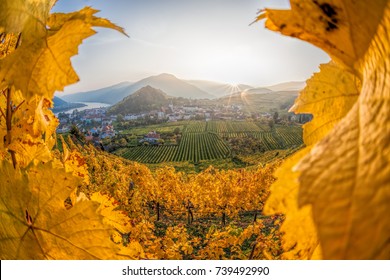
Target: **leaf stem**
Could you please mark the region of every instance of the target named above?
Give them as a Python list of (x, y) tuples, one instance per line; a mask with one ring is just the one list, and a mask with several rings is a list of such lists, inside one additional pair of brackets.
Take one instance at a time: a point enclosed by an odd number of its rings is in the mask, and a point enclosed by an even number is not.
[[(6, 108), (6, 117), (5, 115), (6, 121), (7, 132), (6, 141), (7, 139), (6, 145), (8, 146), (11, 144), (12, 140), (12, 120), (13, 112), (11, 100), (11, 94), (12, 92), (10, 88), (8, 87), (6, 90), (6, 95), (7, 101)], [(15, 153), (15, 152), (11, 150), (9, 150), (9, 152), (11, 155), (13, 166), (15, 169), (17, 164)]]

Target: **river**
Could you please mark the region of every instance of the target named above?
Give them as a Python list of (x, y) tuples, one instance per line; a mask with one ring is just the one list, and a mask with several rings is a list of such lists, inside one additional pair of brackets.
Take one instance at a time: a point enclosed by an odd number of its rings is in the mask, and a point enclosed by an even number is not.
[(78, 108), (75, 108), (68, 110), (55, 113), (55, 114), (57, 117), (59, 113), (63, 113), (70, 114), (75, 110), (77, 109), (79, 112), (82, 111), (89, 109), (99, 108), (104, 107), (108, 107), (112, 105), (110, 104), (104, 103), (86, 102), (77, 102), (79, 103), (87, 105), (87, 106), (82, 107)]

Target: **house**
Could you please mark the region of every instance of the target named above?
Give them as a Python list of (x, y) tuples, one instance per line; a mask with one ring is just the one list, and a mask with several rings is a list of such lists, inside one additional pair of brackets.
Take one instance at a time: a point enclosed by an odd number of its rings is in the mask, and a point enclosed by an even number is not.
[(101, 135), (100, 136), (101, 139), (107, 138), (111, 138), (115, 136), (116, 134), (114, 130), (112, 125), (106, 125), (108, 126), (103, 126)]
[(102, 124), (103, 126), (112, 125), (112, 120), (109, 118), (106, 117), (102, 119)]
[(125, 115), (123, 119), (126, 121), (132, 120), (136, 120), (140, 117), (137, 115)]
[(85, 140), (89, 142), (92, 142), (94, 137), (93, 136), (91, 132), (88, 132), (85, 136)]
[(177, 122), (178, 118), (174, 115), (168, 115), (168, 122)]
[(93, 134), (98, 134), (99, 132), (95, 127), (91, 129), (90, 128), (90, 133)]
[(160, 138), (160, 134), (156, 133), (156, 131), (151, 131), (153, 132), (149, 132), (148, 134), (144, 136), (145, 137), (138, 142), (141, 143), (148, 142), (150, 144), (155, 144), (159, 143)]
[(195, 112), (199, 110), (200, 109), (196, 106), (184, 106), (183, 108), (185, 112)]
[(148, 141), (152, 141), (160, 139), (160, 134), (156, 133), (156, 131), (152, 131), (154, 132), (150, 132), (146, 135), (145, 135), (144, 139)]
[(61, 125), (57, 127), (56, 132), (59, 133), (66, 133), (70, 131), (70, 126), (66, 125)]

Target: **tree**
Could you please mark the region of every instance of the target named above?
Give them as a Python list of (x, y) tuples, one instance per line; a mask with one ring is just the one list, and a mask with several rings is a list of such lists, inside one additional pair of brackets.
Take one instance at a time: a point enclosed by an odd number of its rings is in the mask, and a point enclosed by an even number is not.
[(122, 114), (118, 114), (117, 117), (116, 121), (117, 120), (119, 122), (123, 122), (124, 120), (124, 118)]
[(84, 141), (85, 141), (85, 136), (79, 129), (75, 124), (73, 124), (70, 130), (70, 134), (74, 136), (77, 140)]
[(127, 144), (127, 142), (125, 138), (122, 138), (118, 140), (118, 143), (121, 147), (125, 147)]
[(277, 111), (275, 111), (273, 115), (273, 119), (275, 124), (277, 124), (279, 120), (279, 115)]
[(180, 133), (180, 128), (178, 127), (176, 127), (173, 132), (176, 136), (177, 135)]
[(274, 119), (270, 119), (268, 122), (268, 124), (271, 130), (273, 130), (275, 125), (275, 123)]

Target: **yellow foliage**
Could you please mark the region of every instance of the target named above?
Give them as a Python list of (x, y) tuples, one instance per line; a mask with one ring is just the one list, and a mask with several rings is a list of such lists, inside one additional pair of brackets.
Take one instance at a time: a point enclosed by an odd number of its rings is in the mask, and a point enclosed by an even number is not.
[(111, 234), (111, 240), (116, 244), (122, 244), (123, 240), (122, 236), (119, 232), (115, 231), (115, 232)]
[(69, 210), (65, 209), (64, 201), (78, 183), (78, 179), (60, 169), (53, 167), (50, 163), (40, 164), (35, 167), (30, 168), (26, 173), (13, 169), (12, 165), (3, 160), (0, 170), (0, 177), (2, 181), (0, 187), (2, 196), (0, 202), (0, 259), (109, 259), (114, 257), (115, 251), (113, 244), (109, 239), (108, 229), (102, 223), (102, 217), (96, 214), (97, 204), (90, 201), (79, 202)]
[(8, 146), (8, 150), (15, 152), (17, 162), (20, 166), (25, 167), (31, 162), (34, 161), (35, 164), (41, 162), (48, 162), (51, 158), (51, 154), (44, 141), (32, 138), (28, 133), (23, 139), (18, 138), (14, 139), (10, 145)]
[[(0, 61), (0, 67), (1, 87), (14, 86), (17, 90), (21, 90), (26, 100), (28, 100), (36, 95), (46, 97), (51, 100), (55, 91), (61, 91), (65, 86), (78, 82), (78, 77), (71, 64), (70, 58), (78, 53), (78, 47), (82, 41), (95, 33), (93, 26), (114, 28), (123, 32), (121, 28), (115, 26), (107, 20), (97, 18), (93, 15), (98, 11), (86, 7), (82, 11), (72, 13), (68, 16), (59, 14), (49, 17), (49, 12), (54, 1), (47, 0), (33, 1), (19, 1), (6, 1), (0, 6), (0, 10), (7, 11), (0, 16), (0, 30), (4, 29), (10, 32), (20, 32), (22, 43), (11, 55)], [(19, 20), (19, 24), (12, 22), (22, 18), (26, 20)], [(12, 30), (6, 27), (12, 23)], [(9, 16), (17, 12), (13, 19)]]
[(87, 167), (85, 158), (77, 151), (74, 150), (69, 153), (64, 162), (65, 170), (68, 172), (72, 172), (74, 176), (80, 177), (83, 181), (83, 183), (88, 184), (89, 184), (90, 180), (88, 170), (87, 172)]
[(81, 20), (93, 26), (100, 27), (110, 28), (118, 31), (127, 36), (124, 29), (112, 23), (108, 19), (100, 18), (93, 15), (100, 11), (90, 7), (86, 7), (77, 12), (67, 13), (51, 13), (47, 23), (50, 27), (50, 31), (56, 31), (60, 29), (67, 22), (74, 20)]
[(100, 205), (97, 210), (100, 214), (104, 216), (104, 222), (112, 226), (120, 232), (120, 233), (125, 234), (130, 232), (132, 228), (131, 222), (128, 216), (123, 212), (118, 210), (114, 210), (119, 206), (115, 199), (97, 192), (91, 196), (91, 200), (99, 203)]
[(294, 106), (289, 110), (295, 113), (309, 113), (313, 114), (313, 120), (307, 123), (303, 127), (303, 133), (304, 143), (308, 146), (313, 145), (323, 138), (349, 111), (357, 99), (360, 91), (361, 83), (359, 79), (354, 75), (344, 70), (334, 62), (331, 62), (320, 66), (320, 72), (315, 74), (312, 78), (308, 80), (305, 88), (296, 100)]
[(1, 59), (13, 52), (16, 48), (19, 43), (20, 43), (19, 38), (20, 38), (20, 34), (8, 33), (0, 33), (0, 41), (4, 42), (1, 44), (0, 45), (0, 59)]
[(84, 146), (81, 152), (86, 161), (87, 169), (89, 176), (91, 182), (87, 185), (83, 185), (80, 190), (84, 192), (87, 196), (91, 196), (94, 192), (101, 192), (108, 194), (116, 200), (120, 205), (120, 210), (126, 210), (128, 215), (133, 219), (141, 220), (148, 215), (143, 209), (147, 194), (146, 190), (150, 190), (154, 181), (153, 177), (149, 169), (145, 166), (137, 163), (133, 163), (109, 154), (99, 151), (92, 147)]
[(139, 243), (135, 241), (131, 241), (127, 246), (121, 246), (118, 254), (120, 259), (130, 259), (134, 260), (145, 259), (146, 257), (146, 255), (142, 247)]
[(284, 233), (283, 244), (283, 258), (288, 259), (311, 259), (314, 251), (318, 245), (318, 241), (316, 229), (311, 217), (311, 206), (306, 206), (301, 209), (298, 205), (298, 198), (299, 186), (298, 181), (299, 173), (291, 171), (297, 162), (307, 153), (309, 149), (305, 148), (284, 161), (280, 168), (276, 173), (277, 181), (271, 186), (270, 190), (271, 194), (265, 205), (264, 211), (267, 215), (280, 212), (287, 213), (286, 218), (282, 225), (281, 229)]
[(165, 236), (161, 238), (156, 239), (153, 246), (151, 248), (155, 254), (158, 259), (178, 260), (183, 258), (183, 255), (187, 255), (192, 254), (193, 250), (192, 243), (186, 229), (182, 224), (177, 226), (167, 228)]
[[(58, 21), (48, 16), (56, 0), (5, 0), (0, 2), (0, 135), (0, 179), (1, 183), (0, 218), (0, 259), (114, 259), (116, 250), (110, 239), (109, 230), (103, 223), (103, 217), (96, 212), (98, 204), (87, 200), (75, 202), (76, 188), (81, 184), (80, 177), (85, 185), (89, 183), (85, 162), (81, 155), (75, 151), (65, 153), (62, 163), (52, 149), (56, 142), (55, 131), (59, 122), (49, 108), (53, 106), (52, 99), (56, 90), (62, 90), (66, 85), (76, 82), (78, 78), (71, 65), (70, 58), (77, 53), (78, 47), (82, 40), (95, 33), (91, 27), (96, 26), (112, 28), (122, 32), (123, 30), (104, 19), (100, 19), (93, 16), (96, 11), (89, 8), (73, 13), (70, 18), (59, 17)], [(73, 207), (66, 208), (69, 204), (69, 197), (73, 198)]]
[(307, 0), (290, 0), (291, 10), (283, 10), (265, 9), (265, 15), (260, 15), (259, 19), (267, 17), (266, 26), (271, 30), (278, 31), (285, 35), (298, 38), (313, 44), (329, 53), (333, 60), (353, 69), (359, 59), (363, 57), (372, 42), (372, 39), (382, 18), (385, 8), (387, 5), (387, 0), (366, 1), (342, 0), (317, 1)]
[[(390, 259), (390, 253), (390, 220), (385, 218), (390, 211), (390, 164), (390, 125), (390, 76), (387, 65), (390, 59), (390, 2), (386, 0), (370, 1), (306, 1), (291, 0), (291, 11), (266, 10), (258, 19), (267, 17), (266, 26), (281, 33), (308, 41), (325, 50), (335, 62), (330, 65), (322, 67), (321, 73), (313, 77), (297, 102), (296, 111), (303, 110), (314, 115), (313, 122), (305, 127), (305, 142), (313, 146), (300, 161), (298, 157), (279, 172), (281, 178), (298, 178), (299, 185), (287, 188), (293, 188), (292, 202), (282, 203), (285, 207), (274, 207), (274, 211), (285, 211), (287, 215), (286, 222), (291, 221), (288, 230), (303, 223), (309, 228), (314, 224), (320, 244), (323, 258), (328, 259)], [(318, 253), (319, 249), (310, 230), (308, 234), (286, 235), (285, 244), (299, 244), (298, 249), (292, 251), (290, 257), (309, 258)], [(275, 188), (271, 204), (286, 191), (281, 188)], [(294, 168), (299, 174), (288, 175), (295, 163), (299, 163)], [(329, 127), (324, 122), (327, 118), (331, 122)], [(335, 87), (341, 91), (335, 97)], [(333, 82), (335, 86), (325, 85)], [(335, 73), (329, 73), (333, 67)], [(321, 100), (326, 96), (329, 100)]]

